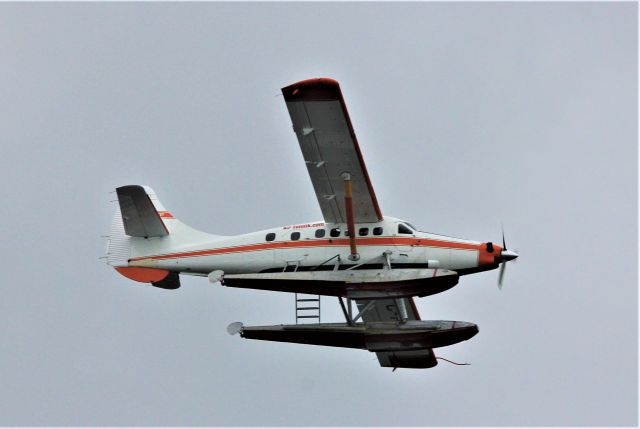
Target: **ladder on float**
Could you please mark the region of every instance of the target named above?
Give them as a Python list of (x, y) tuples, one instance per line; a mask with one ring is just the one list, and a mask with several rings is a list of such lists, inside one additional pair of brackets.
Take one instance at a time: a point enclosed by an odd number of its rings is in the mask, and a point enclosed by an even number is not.
[[(321, 323), (321, 296), (318, 295), (295, 293), (295, 323), (300, 324), (305, 321)], [(296, 272), (299, 265), (299, 261), (287, 261), (285, 266), (283, 272)]]
[(296, 309), (296, 324), (301, 324), (300, 319), (308, 320), (311, 319), (316, 319), (319, 324), (321, 321), (321, 299), (320, 295), (299, 294), (295, 293)]

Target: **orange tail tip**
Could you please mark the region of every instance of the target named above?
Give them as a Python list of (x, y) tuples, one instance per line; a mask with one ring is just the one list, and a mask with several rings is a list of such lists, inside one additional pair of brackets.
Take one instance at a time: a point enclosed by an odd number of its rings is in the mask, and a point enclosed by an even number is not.
[(158, 282), (166, 278), (170, 273), (168, 270), (165, 270), (153, 268), (127, 267), (114, 267), (120, 274), (132, 280), (145, 283)]

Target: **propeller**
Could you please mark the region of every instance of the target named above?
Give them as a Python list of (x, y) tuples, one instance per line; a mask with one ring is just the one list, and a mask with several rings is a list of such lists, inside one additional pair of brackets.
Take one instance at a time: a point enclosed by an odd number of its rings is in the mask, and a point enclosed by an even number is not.
[(501, 266), (498, 281), (498, 287), (501, 291), (504, 276), (506, 269), (506, 264), (508, 261), (515, 260), (520, 255), (516, 252), (507, 249), (505, 237), (504, 230), (503, 226), (501, 224), (502, 236), (502, 241), (503, 245), (501, 255), (500, 257), (501, 261)]
[(503, 262), (500, 269), (498, 281), (498, 287), (500, 291), (502, 288), (503, 279), (506, 268), (506, 262)]

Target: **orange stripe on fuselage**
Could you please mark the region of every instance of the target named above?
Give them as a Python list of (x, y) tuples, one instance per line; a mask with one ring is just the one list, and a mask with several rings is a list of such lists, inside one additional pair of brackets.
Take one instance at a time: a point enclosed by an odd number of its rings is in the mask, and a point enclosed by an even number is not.
[[(204, 256), (222, 254), (247, 252), (265, 250), (293, 248), (349, 246), (349, 239), (322, 239), (320, 240), (311, 240), (268, 242), (211, 249), (202, 250), (132, 258), (130, 261), (149, 260), (157, 260)], [(395, 246), (407, 245), (405, 246), (431, 247), (454, 249), (458, 249), (479, 250), (480, 245), (422, 238), (383, 237), (377, 238), (368, 238), (360, 237), (358, 240), (358, 246), (382, 246), (386, 245)]]

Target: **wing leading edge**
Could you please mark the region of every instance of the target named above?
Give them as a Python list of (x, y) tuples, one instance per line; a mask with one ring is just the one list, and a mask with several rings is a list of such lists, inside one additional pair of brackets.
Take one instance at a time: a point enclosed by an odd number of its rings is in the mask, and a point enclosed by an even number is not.
[(325, 222), (330, 223), (347, 223), (343, 174), (348, 173), (351, 179), (353, 199), (354, 219), (356, 223), (376, 222), (383, 219), (356, 137), (338, 82), (327, 78), (319, 78), (301, 81), (281, 89), (282, 90), (293, 125)]

